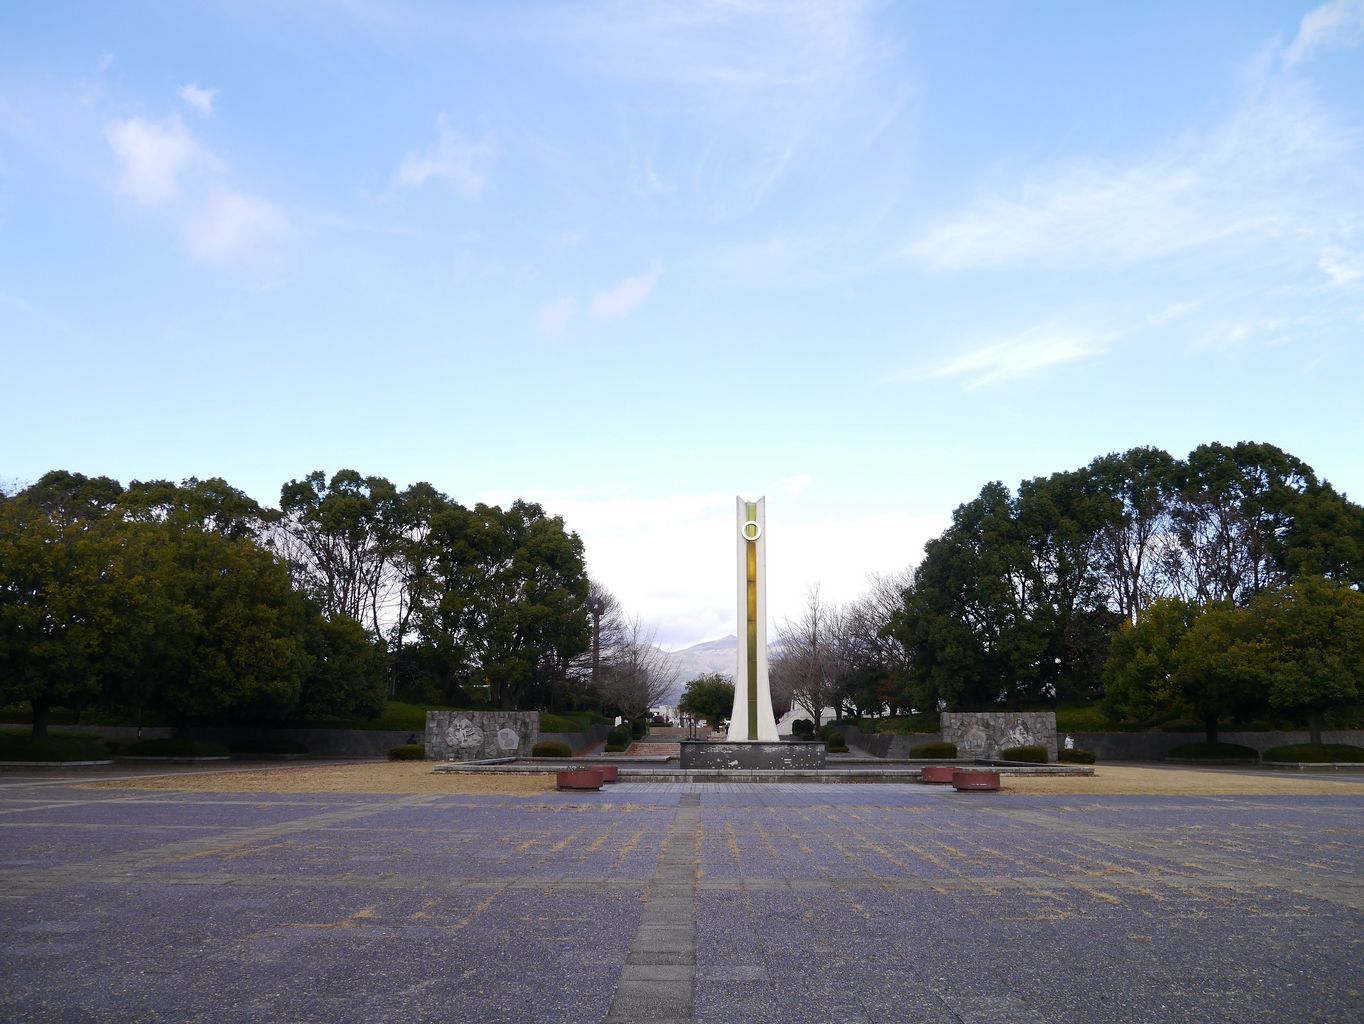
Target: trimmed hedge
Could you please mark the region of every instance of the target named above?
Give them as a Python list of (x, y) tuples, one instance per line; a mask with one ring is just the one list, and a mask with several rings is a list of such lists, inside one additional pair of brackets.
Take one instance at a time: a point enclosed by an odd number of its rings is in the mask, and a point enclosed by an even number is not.
[(541, 740), (533, 745), (531, 753), (533, 757), (545, 757), (566, 758), (572, 756), (571, 749), (567, 743), (559, 740)]
[(912, 746), (909, 752), (909, 756), (914, 759), (955, 759), (958, 755), (956, 744), (948, 742), (928, 742)]
[(846, 743), (840, 738), (828, 740), (826, 744), (827, 751), (830, 753), (848, 753), (849, 749)]
[(121, 748), (118, 752), (122, 756), (188, 758), (226, 757), (232, 753), (227, 746), (217, 742), (179, 737), (170, 737), (137, 741)]
[(1087, 764), (1094, 764), (1096, 761), (1096, 755), (1091, 752), (1078, 749), (1063, 749), (1058, 751), (1057, 762), (1062, 763)]
[(616, 743), (607, 743), (604, 748), (604, 752), (609, 753), (619, 753), (623, 752), (627, 749), (627, 745)]
[(793, 736), (800, 737), (806, 739), (813, 738), (815, 731), (814, 723), (808, 719), (796, 719), (791, 724), (791, 731)]
[(92, 735), (54, 732), (42, 737), (16, 733), (0, 732), (0, 761), (39, 762), (88, 761), (106, 760), (111, 756), (108, 746), (100, 737)]
[(608, 733), (606, 740), (608, 746), (618, 746), (622, 749), (628, 746), (631, 741), (631, 734), (629, 728), (623, 725), (612, 728)]
[(424, 744), (403, 744), (389, 749), (388, 756), (389, 761), (410, 760), (422, 760), (426, 757)]
[(1221, 760), (1258, 760), (1260, 755), (1255, 748), (1238, 744), (1219, 742), (1213, 743), (1195, 742), (1176, 746), (1167, 751), (1166, 757), (1180, 759)]
[(1347, 744), (1316, 744), (1307, 743), (1281, 746), (1266, 751), (1261, 755), (1263, 760), (1272, 762), (1305, 763), (1364, 763), (1364, 747)]
[(998, 757), (1003, 760), (1044, 764), (1048, 763), (1050, 759), (1048, 749), (1040, 745), (1022, 745), (1002, 749)]

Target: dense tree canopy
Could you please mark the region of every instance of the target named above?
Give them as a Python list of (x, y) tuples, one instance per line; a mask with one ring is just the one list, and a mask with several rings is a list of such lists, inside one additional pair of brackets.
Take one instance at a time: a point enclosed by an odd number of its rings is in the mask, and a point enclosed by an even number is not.
[[(1364, 585), (1364, 512), (1317, 478), (1310, 466), (1270, 444), (1202, 445), (1182, 461), (1151, 447), (1100, 457), (1083, 469), (1025, 481), (1015, 494), (999, 483), (988, 483), (977, 498), (957, 508), (950, 528), (929, 544), (887, 632), (907, 650), (907, 694), (916, 705), (968, 708), (1094, 698), (1113, 686), (1111, 705), (1141, 718), (1155, 706), (1199, 716), (1214, 732), (1218, 715), (1250, 714), (1252, 685), (1248, 667), (1237, 669), (1224, 659), (1199, 661), (1190, 645), (1180, 665), (1184, 684), (1177, 696), (1166, 693), (1168, 679), (1138, 700), (1135, 679), (1151, 672), (1159, 635), (1179, 617), (1193, 615), (1191, 645), (1233, 644), (1234, 610), (1311, 576), (1357, 589)], [(1148, 612), (1156, 616), (1149, 629), (1113, 633), (1123, 620), (1141, 627)], [(1108, 658), (1111, 639), (1120, 665)]]

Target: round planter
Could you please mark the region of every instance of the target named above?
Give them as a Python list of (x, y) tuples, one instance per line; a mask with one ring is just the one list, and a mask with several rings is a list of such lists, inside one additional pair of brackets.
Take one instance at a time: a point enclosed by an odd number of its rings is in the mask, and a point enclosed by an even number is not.
[(615, 765), (595, 765), (592, 770), (601, 773), (603, 783), (610, 784), (618, 782), (619, 766)]
[(598, 769), (575, 769), (556, 772), (556, 788), (560, 790), (599, 790), (603, 783), (603, 775)]
[(930, 765), (922, 768), (920, 778), (921, 782), (931, 784), (947, 784), (953, 782), (953, 775), (959, 769), (950, 765)]
[(958, 769), (952, 774), (951, 781), (954, 789), (958, 791), (998, 791), (1000, 787), (1000, 775), (998, 771), (986, 770)]

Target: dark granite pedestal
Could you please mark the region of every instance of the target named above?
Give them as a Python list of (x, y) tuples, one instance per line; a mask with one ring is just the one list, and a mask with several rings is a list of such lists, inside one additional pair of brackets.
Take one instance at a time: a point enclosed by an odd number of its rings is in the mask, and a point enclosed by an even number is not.
[(684, 769), (761, 769), (768, 770), (791, 769), (823, 769), (826, 765), (826, 744), (818, 741), (758, 742), (682, 740), (680, 767)]

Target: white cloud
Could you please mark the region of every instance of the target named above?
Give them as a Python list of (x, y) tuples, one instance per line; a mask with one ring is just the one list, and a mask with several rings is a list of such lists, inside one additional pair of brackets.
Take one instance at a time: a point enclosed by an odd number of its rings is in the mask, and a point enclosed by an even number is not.
[(641, 305), (651, 294), (662, 274), (662, 265), (656, 261), (648, 270), (641, 274), (626, 278), (611, 288), (595, 293), (591, 303), (591, 312), (594, 317), (601, 320), (614, 320), (626, 317)]
[(542, 307), (537, 317), (537, 327), (541, 334), (550, 337), (560, 335), (569, 325), (576, 311), (577, 303), (573, 297), (567, 296), (554, 300)]
[(1283, 63), (1291, 67), (1309, 60), (1317, 50), (1352, 47), (1364, 41), (1364, 0), (1331, 0), (1303, 15), (1296, 38), (1283, 50)]
[(164, 122), (155, 122), (143, 118), (113, 119), (104, 128), (104, 137), (113, 150), (119, 165), (119, 190), (145, 205), (158, 205), (177, 198), (181, 193), (181, 177), (192, 167), (213, 164), (213, 158), (204, 151), (185, 128), (176, 115)]
[[(735, 580), (735, 496), (733, 492), (687, 493), (644, 498), (588, 491), (541, 491), (522, 487), (515, 493), (478, 496), (476, 500), (505, 505), (517, 495), (540, 502), (582, 538), (589, 558), (588, 571), (615, 594), (625, 610), (658, 627), (657, 643), (671, 649), (732, 634), (736, 631)], [(947, 526), (947, 517), (894, 512), (842, 517), (838, 513), (797, 516), (791, 503), (767, 499), (769, 631), (801, 610), (809, 584), (820, 582), (823, 597), (832, 602), (852, 601), (866, 591), (868, 575), (897, 569), (921, 558), (923, 544)]]
[(1364, 253), (1348, 251), (1339, 247), (1331, 247), (1324, 251), (1319, 258), (1318, 267), (1329, 279), (1332, 286), (1343, 286), (1364, 279)]
[(783, 494), (789, 497), (796, 497), (808, 491), (814, 482), (814, 478), (808, 474), (795, 474), (782, 481), (781, 487)]
[(925, 231), (906, 248), (907, 256), (943, 270), (1003, 267), (1126, 265), (1179, 253), (1228, 239), (1281, 243), (1333, 231), (1341, 214), (1340, 203), (1359, 208), (1353, 170), (1355, 142), (1353, 132), (1328, 116), (1299, 82), (1267, 81), (1236, 111), (1213, 130), (1186, 135), (1131, 163), (1083, 159), (1036, 169), (1013, 186), (980, 195), (965, 211)]
[(488, 172), (499, 153), (496, 144), (488, 137), (475, 142), (468, 140), (448, 126), (445, 118), (443, 114), (437, 118), (438, 137), (436, 141), (422, 153), (412, 149), (405, 155), (395, 176), (398, 183), (408, 188), (420, 188), (433, 179), (446, 182), (458, 195), (467, 200), (478, 200), (486, 188)]
[(186, 223), (186, 243), (193, 257), (201, 262), (218, 267), (258, 267), (262, 261), (268, 259), (277, 244), (288, 239), (294, 233), (289, 220), (277, 206), (261, 198), (237, 191), (225, 190), (214, 193)]
[(1045, 325), (1021, 333), (949, 360), (924, 375), (931, 378), (966, 377), (964, 387), (967, 391), (1006, 380), (1034, 375), (1043, 369), (1104, 354), (1112, 341), (1112, 336), (1090, 333), (1063, 326)]
[(207, 118), (212, 116), (217, 95), (219, 91), (215, 88), (201, 88), (195, 83), (189, 83), (182, 87), (179, 93), (183, 101), (202, 117)]

